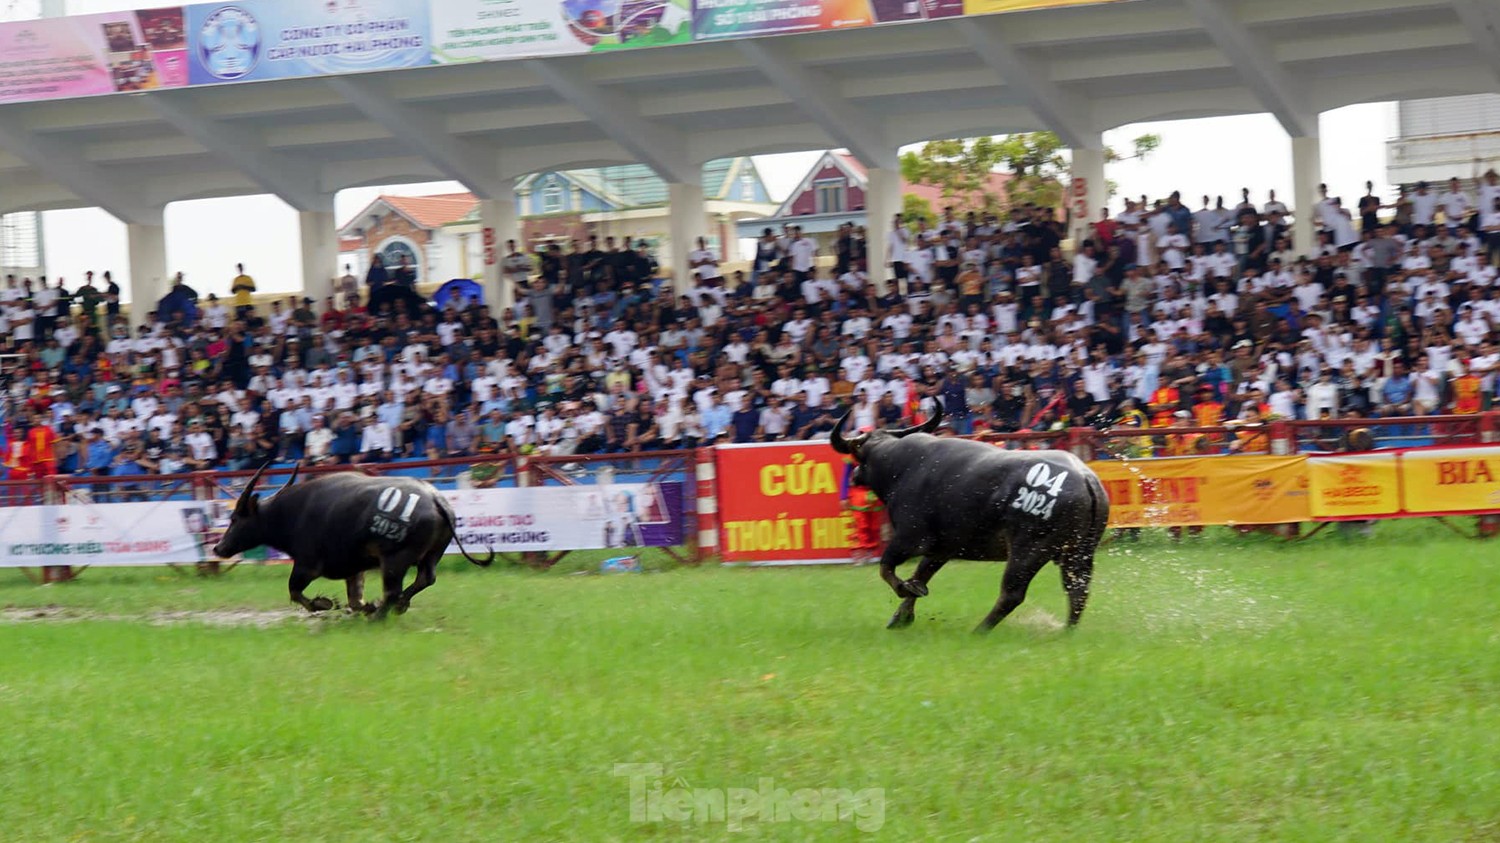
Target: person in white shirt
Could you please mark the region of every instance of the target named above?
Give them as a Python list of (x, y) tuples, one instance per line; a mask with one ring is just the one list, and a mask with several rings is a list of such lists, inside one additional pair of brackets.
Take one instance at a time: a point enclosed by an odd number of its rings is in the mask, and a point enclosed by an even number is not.
[(887, 232), (886, 257), (886, 265), (892, 268), (893, 277), (900, 281), (905, 280), (908, 274), (907, 259), (908, 253), (912, 247), (912, 238), (902, 219), (902, 215), (898, 214), (893, 217), (891, 230)]
[(697, 242), (698, 248), (689, 253), (689, 262), (700, 286), (713, 286), (722, 283), (722, 274), (717, 256), (707, 246), (706, 238), (698, 237)]
[(1429, 186), (1426, 180), (1418, 183), (1418, 190), (1407, 197), (1412, 202), (1412, 223), (1416, 225), (1431, 226), (1434, 221), (1440, 197), (1429, 191)]
[(1098, 264), (1094, 245), (1092, 241), (1085, 241), (1082, 248), (1074, 255), (1072, 281), (1073, 285), (1080, 286), (1087, 284), (1093, 276)]
[(1438, 196), (1438, 204), (1442, 208), (1446, 227), (1450, 235), (1454, 233), (1460, 225), (1464, 224), (1474, 209), (1473, 202), (1463, 190), (1457, 178), (1452, 178), (1449, 183), (1448, 190)]
[(518, 448), (535, 444), (535, 422), (531, 415), (523, 413), (518, 413), (505, 424), (504, 434), (514, 447)]
[(890, 331), (893, 338), (901, 341), (910, 337), (913, 318), (909, 312), (899, 311), (888, 315), (881, 321), (881, 327)]
[(220, 302), (215, 294), (210, 293), (207, 299), (207, 304), (202, 308), (201, 317), (203, 324), (212, 329), (220, 330), (226, 327), (229, 319), (229, 309)]
[(1274, 213), (1279, 213), (1285, 216), (1290, 215), (1290, 209), (1282, 202), (1278, 200), (1274, 189), (1268, 192), (1268, 200), (1264, 207), (1264, 213), (1267, 217)]
[(355, 462), (363, 463), (370, 462), (384, 462), (390, 459), (395, 446), (392, 431), (378, 416), (371, 416), (363, 420), (359, 449), (359, 453), (353, 457)]
[(1343, 208), (1340, 199), (1336, 198), (1332, 201), (1332, 206), (1325, 212), (1326, 227), (1331, 233), (1332, 245), (1340, 251), (1351, 251), (1359, 244), (1361, 237), (1354, 227), (1349, 211)]
[(1464, 312), (1454, 327), (1454, 332), (1467, 346), (1476, 347), (1490, 331), (1490, 326), (1478, 309), (1465, 303), (1460, 309)]
[(1221, 225), (1224, 220), (1220, 213), (1220, 209), (1210, 207), (1210, 199), (1206, 194), (1203, 198), (1203, 208), (1193, 214), (1194, 230), (1193, 242), (1201, 244), (1210, 244), (1223, 238), (1226, 234)]
[(1313, 210), (1315, 228), (1320, 231), (1329, 229), (1336, 202), (1336, 200), (1328, 196), (1327, 184), (1318, 184), (1319, 197)]
[(799, 284), (807, 279), (814, 269), (817, 252), (816, 242), (804, 235), (800, 226), (792, 226), (791, 230), (793, 238), (788, 247), (790, 259), (790, 266)]
[(217, 457), (217, 449), (212, 435), (206, 431), (201, 420), (194, 419), (189, 427), (189, 432), (184, 441), (188, 448), (188, 465), (195, 470), (202, 470), (212, 466)]
[(506, 254), (501, 261), (501, 272), (509, 289), (516, 290), (527, 281), (534, 268), (534, 259), (518, 250), (516, 240), (506, 240)]
[(1167, 233), (1157, 239), (1156, 245), (1163, 261), (1173, 270), (1182, 270), (1186, 264), (1186, 254), (1190, 244), (1186, 235), (1178, 230), (1174, 222), (1167, 225)]
[(1497, 281), (1497, 268), (1491, 264), (1487, 254), (1482, 252), (1475, 256), (1472, 264), (1466, 272), (1466, 276), (1471, 285), (1482, 288), (1493, 286)]
[(12, 338), (19, 343), (31, 341), (34, 337), (36, 312), (22, 301), (5, 308), (7, 321)]

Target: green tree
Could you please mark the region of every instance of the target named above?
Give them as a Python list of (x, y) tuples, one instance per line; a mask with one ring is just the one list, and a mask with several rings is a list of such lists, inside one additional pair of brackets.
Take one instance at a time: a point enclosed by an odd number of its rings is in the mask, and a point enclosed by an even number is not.
[(909, 193), (903, 196), (902, 220), (907, 223), (916, 223), (924, 230), (934, 227), (939, 217), (928, 199)]
[[(908, 183), (930, 185), (941, 189), (943, 198), (963, 210), (1000, 212), (1009, 207), (1031, 204), (1046, 207), (1061, 207), (1069, 165), (1063, 153), (1067, 147), (1053, 131), (1043, 131), (995, 137), (931, 141), (902, 154), (900, 161), (902, 177)], [(1129, 155), (1108, 147), (1104, 150), (1106, 162), (1148, 159), (1163, 142), (1159, 135), (1145, 134), (1133, 139)], [(1009, 172), (1012, 177), (1003, 195), (990, 189), (990, 176), (997, 171)], [(915, 207), (909, 196), (905, 211), (910, 215)]]
[(991, 188), (990, 181), (1000, 162), (995, 138), (982, 137), (968, 140), (942, 140), (925, 143), (916, 150), (904, 153), (900, 160), (902, 176), (909, 183), (930, 185), (941, 189), (943, 199), (964, 211), (1000, 211), (1006, 206), (1008, 197)]

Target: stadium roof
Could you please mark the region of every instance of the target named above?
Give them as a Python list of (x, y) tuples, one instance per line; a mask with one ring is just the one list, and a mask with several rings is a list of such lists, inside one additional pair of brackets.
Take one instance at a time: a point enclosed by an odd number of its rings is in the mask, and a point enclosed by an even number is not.
[(1492, 0), (1141, 0), (1121, 3), (565, 57), (425, 68), (330, 78), (308, 78), (0, 106), (0, 211), (99, 206), (130, 222), (159, 223), (166, 202), (272, 192), (300, 210), (328, 210), (333, 191), (358, 186), (455, 178), (482, 198), (506, 194), (515, 179), (536, 171), (641, 164), (670, 182), (696, 183), (705, 161), (753, 154), (844, 146), (867, 166), (895, 169), (897, 147), (925, 140), (1052, 128), (1074, 147), (1099, 148), (1101, 131), (1136, 121), (1272, 112), (1294, 137), (1316, 134), (1318, 112), (1360, 102), (1500, 90), (1500, 33)]

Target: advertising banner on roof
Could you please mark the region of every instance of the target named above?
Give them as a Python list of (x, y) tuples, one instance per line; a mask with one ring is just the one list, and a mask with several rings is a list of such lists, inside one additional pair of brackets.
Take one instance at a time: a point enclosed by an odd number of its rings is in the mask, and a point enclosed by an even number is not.
[(956, 17), (964, 14), (964, 0), (869, 0), (874, 21), (876, 25)]
[(1129, 0), (962, 0), (965, 15), (981, 15), (1049, 8), (1089, 5), (1117, 2), (1125, 2)]
[(693, 0), (693, 36), (698, 41), (719, 39), (819, 31), (870, 26), (874, 21), (870, 0)]
[(424, 66), (431, 63), (429, 30), (430, 18), (428, 0), (242, 0), (234, 3), (193, 5), (186, 9), (191, 84), (197, 85), (329, 75)]
[(0, 24), (0, 103), (22, 102), (186, 86), (188, 78), (182, 6), (148, 10), (32, 20)]
[(439, 64), (585, 53), (616, 49), (686, 43), (692, 41), (692, 19), (687, 0), (441, 0), (432, 4), (432, 59)]

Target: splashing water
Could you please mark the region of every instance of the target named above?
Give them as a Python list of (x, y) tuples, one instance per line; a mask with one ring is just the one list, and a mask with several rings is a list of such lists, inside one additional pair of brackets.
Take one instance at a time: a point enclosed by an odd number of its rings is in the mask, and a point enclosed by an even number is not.
[[(1116, 605), (1128, 615), (1134, 615), (1147, 630), (1157, 632), (1192, 631), (1205, 638), (1216, 632), (1262, 632), (1285, 620), (1293, 611), (1275, 595), (1262, 593), (1237, 579), (1228, 569), (1201, 565), (1206, 549), (1193, 547), (1192, 543), (1153, 546), (1148, 553), (1122, 544), (1117, 538), (1111, 551), (1124, 559), (1121, 564), (1110, 565), (1096, 577), (1096, 583), (1103, 579), (1106, 589), (1121, 596)], [(1135, 478), (1146, 500), (1152, 500), (1155, 481), (1142, 470), (1138, 459), (1112, 449), (1107, 449)], [(1143, 519), (1149, 527), (1167, 528), (1168, 504), (1158, 503), (1143, 508)]]

